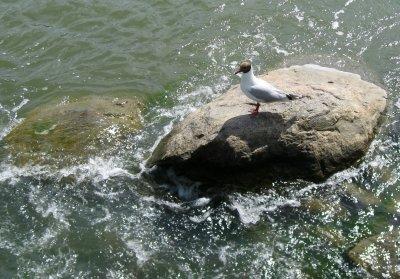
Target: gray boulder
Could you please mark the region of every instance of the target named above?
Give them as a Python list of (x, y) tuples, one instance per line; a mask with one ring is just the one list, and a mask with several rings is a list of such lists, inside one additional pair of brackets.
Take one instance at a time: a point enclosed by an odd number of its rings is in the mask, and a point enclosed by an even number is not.
[(364, 155), (372, 139), (386, 106), (386, 92), (382, 88), (361, 79), (359, 75), (313, 65), (305, 65), (275, 70), (261, 77), (286, 92), (302, 95), (303, 98), (289, 102), (262, 104), (259, 115), (255, 117), (249, 114), (250, 106), (245, 103), (251, 101), (241, 93), (238, 85), (234, 86), (223, 95), (189, 115), (180, 123), (160, 142), (148, 162), (150, 166), (172, 167), (177, 173), (199, 181), (216, 180), (234, 183), (242, 179), (256, 181), (260, 179), (276, 177), (293, 178), (304, 178), (312, 180), (322, 180), (330, 175), (351, 165)]

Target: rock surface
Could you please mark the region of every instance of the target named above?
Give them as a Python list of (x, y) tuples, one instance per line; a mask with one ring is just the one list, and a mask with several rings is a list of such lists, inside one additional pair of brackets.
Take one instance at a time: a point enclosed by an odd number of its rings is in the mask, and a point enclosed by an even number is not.
[(104, 151), (109, 145), (118, 146), (119, 140), (128, 134), (134, 132), (141, 126), (140, 109), (140, 104), (137, 99), (123, 98), (114, 98), (98, 96), (88, 96), (77, 99), (43, 105), (30, 112), (23, 121), (10, 132), (4, 139), (6, 149), (12, 156), (15, 165), (38, 164), (55, 164), (66, 165), (84, 161), (89, 157)]
[(348, 256), (353, 262), (362, 267), (372, 274), (380, 278), (400, 278), (400, 229), (394, 229), (393, 231), (370, 237), (362, 240), (353, 248), (348, 252)]
[(241, 93), (238, 84), (220, 97), (189, 115), (160, 142), (147, 164), (174, 168), (179, 173), (198, 180), (205, 180), (218, 178), (233, 180), (243, 177), (247, 180), (256, 177), (271, 177), (304, 178), (314, 180), (324, 179), (333, 173), (349, 166), (359, 159), (366, 152), (386, 106), (386, 92), (382, 88), (361, 79), (359, 75), (313, 65), (305, 65), (275, 70), (261, 77), (284, 91), (304, 96), (303, 98), (290, 102), (262, 104), (259, 115), (254, 117), (249, 114), (249, 100)]

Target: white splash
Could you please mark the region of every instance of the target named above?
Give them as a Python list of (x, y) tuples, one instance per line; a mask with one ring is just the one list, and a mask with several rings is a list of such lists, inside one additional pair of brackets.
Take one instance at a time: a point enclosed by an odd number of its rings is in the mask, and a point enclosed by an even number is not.
[(214, 11), (221, 13), (224, 11), (226, 4), (224, 3), (220, 5), (216, 8), (216, 10)]
[(9, 184), (14, 185), (18, 182), (19, 182), (21, 178), (28, 177), (40, 177), (47, 174), (48, 172), (44, 166), (30, 166), (18, 167), (13, 165), (2, 163), (0, 166), (1, 166), (0, 177), (0, 182), (6, 182), (6, 180)]
[[(343, 9), (340, 10), (334, 13), (334, 21), (332, 23), (332, 28), (333, 30), (337, 30), (339, 27), (339, 15), (345, 13), (345, 8), (351, 4), (351, 3), (355, 1), (356, 0), (348, 0), (345, 4)], [(342, 36), (344, 33), (340, 31), (335, 33), (339, 35), (340, 36)]]
[(253, 195), (249, 196), (245, 196), (240, 194), (237, 194), (230, 197), (231, 204), (231, 208), (237, 211), (240, 219), (242, 223), (246, 225), (255, 224), (259, 222), (260, 218), (263, 213), (272, 212), (282, 207), (288, 206), (293, 207), (297, 207), (301, 205), (299, 200), (281, 197), (275, 197), (272, 195), (261, 195), (257, 196)]
[(395, 105), (399, 110), (400, 108), (400, 97), (395, 104)]
[(281, 54), (285, 55), (283, 56), (288, 56), (290, 53), (281, 47), (281, 45), (275, 37), (273, 37), (272, 42), (275, 45), (271, 46), (276, 52), (276, 53)]
[(5, 107), (0, 104), (0, 112), (2, 112), (6, 114), (9, 120), (8, 124), (1, 130), (0, 131), (0, 140), (1, 140), (10, 133), (13, 128), (23, 121), (23, 119), (19, 119), (18, 116), (17, 112), (25, 105), (29, 102), (29, 99), (24, 98), (19, 104), (11, 109), (6, 109)]
[(334, 30), (338, 29), (339, 25), (339, 15), (344, 13), (344, 10), (340, 10), (334, 13), (334, 19), (335, 19), (332, 23), (332, 29)]
[(101, 218), (98, 218), (92, 221), (92, 225), (93, 225), (107, 221), (111, 219), (111, 215), (109, 209), (106, 207), (102, 206), (102, 210), (104, 211), (105, 216)]
[(74, 166), (66, 168), (59, 170), (59, 178), (72, 176), (76, 179), (78, 183), (87, 180), (91, 180), (96, 183), (115, 177), (123, 176), (133, 179), (138, 176), (130, 173), (122, 167), (122, 162), (120, 162), (114, 158), (106, 159), (99, 157), (94, 158), (90, 158), (87, 163)]
[(210, 198), (202, 197), (203, 198), (199, 198), (194, 201), (193, 201), (192, 205), (195, 207), (202, 207), (208, 204), (211, 200)]
[(227, 257), (227, 250), (231, 247), (227, 246), (223, 246), (225, 247), (221, 247), (221, 248), (218, 255), (219, 260), (225, 265), (227, 262), (226, 255)]
[[(135, 150), (134, 155), (138, 161), (140, 170), (138, 176), (142, 175), (144, 172), (151, 171), (146, 166), (150, 154), (152, 154), (155, 149), (163, 138), (171, 131), (175, 122), (183, 119), (188, 114), (194, 111), (196, 107), (199, 107), (218, 94), (230, 83), (226, 76), (222, 76), (217, 84), (213, 87), (207, 86), (201, 86), (190, 92), (183, 90), (177, 94), (176, 101), (179, 103), (172, 108), (155, 107), (152, 111), (148, 112), (155, 115), (155, 119), (149, 123), (147, 127), (144, 127), (143, 132), (137, 135), (136, 138), (139, 141), (145, 141), (156, 133), (157, 137), (152, 146), (148, 148), (139, 149)], [(168, 121), (160, 128), (158, 122), (168, 118)], [(187, 83), (181, 87), (190, 87), (192, 83)], [(154, 133), (150, 132), (144, 132), (147, 130), (154, 131)]]
[(137, 175), (132, 174), (122, 167), (122, 162), (120, 162), (115, 158), (106, 159), (99, 157), (88, 159), (87, 163), (77, 165), (60, 169), (55, 169), (46, 165), (27, 165), (20, 167), (10, 164), (2, 163), (0, 166), (0, 182), (7, 182), (14, 186), (17, 183), (23, 178), (27, 177), (44, 178), (48, 178), (55, 179), (59, 181), (66, 177), (72, 177), (79, 183), (86, 180), (89, 180), (96, 183), (115, 177), (127, 177), (131, 179), (137, 178)]
[(177, 211), (185, 211), (188, 209), (179, 203), (176, 203), (160, 199), (158, 199), (152, 196), (146, 196), (141, 199), (144, 201), (149, 202), (169, 208), (170, 210)]
[(282, 54), (285, 56), (288, 56), (290, 53), (287, 51), (283, 49), (278, 46), (276, 46), (272, 48), (277, 52), (275, 53)]
[(356, 0), (349, 0), (345, 3), (345, 7), (346, 7), (351, 4), (351, 3), (355, 1)]
[(200, 215), (193, 216), (189, 216), (189, 220), (190, 220), (195, 223), (200, 223), (206, 220), (210, 217), (211, 213), (210, 211), (206, 211), (206, 212)]
[(137, 263), (140, 267), (149, 260), (150, 256), (151, 256), (151, 252), (145, 250), (143, 246), (139, 241), (134, 240), (130, 240), (126, 242), (126, 246), (135, 253), (135, 255), (137, 259)]
[(297, 20), (300, 22), (304, 20), (304, 12), (300, 11), (298, 7), (296, 6), (298, 5), (295, 5), (294, 14)]
[(52, 217), (65, 227), (69, 229), (70, 225), (67, 219), (67, 215), (69, 215), (69, 211), (61, 205), (57, 204), (55, 201), (51, 201), (44, 199), (41, 194), (40, 189), (32, 186), (28, 197), (29, 201), (35, 208), (36, 212), (40, 213), (44, 219), (45, 218)]

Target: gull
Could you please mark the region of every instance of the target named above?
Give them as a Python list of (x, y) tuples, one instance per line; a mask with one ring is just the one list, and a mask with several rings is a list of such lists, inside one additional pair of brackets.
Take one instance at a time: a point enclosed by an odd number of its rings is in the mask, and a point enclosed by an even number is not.
[(249, 98), (257, 102), (255, 103), (248, 103), (248, 104), (256, 107), (250, 111), (253, 116), (255, 116), (259, 113), (260, 103), (268, 103), (272, 102), (292, 100), (300, 98), (301, 97), (293, 94), (287, 93), (275, 87), (266, 81), (262, 79), (255, 77), (251, 64), (252, 63), (248, 60), (240, 62), (239, 69), (235, 71), (235, 75), (242, 72), (240, 87), (244, 94)]

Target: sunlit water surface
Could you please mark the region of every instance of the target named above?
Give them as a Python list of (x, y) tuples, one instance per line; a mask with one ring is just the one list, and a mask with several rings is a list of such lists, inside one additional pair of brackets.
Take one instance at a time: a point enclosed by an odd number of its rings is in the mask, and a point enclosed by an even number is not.
[[(333, 278), (365, 277), (365, 273), (347, 260), (346, 252), (361, 239), (399, 226), (400, 202), (399, 110), (395, 105), (400, 95), (400, 2), (396, 0), (288, 1), (177, 1), (129, 1), (1, 0), (0, 8), (0, 149), (4, 137), (33, 109), (48, 102), (88, 94), (115, 96), (135, 95), (145, 103), (143, 129), (130, 136), (124, 149), (107, 156), (99, 154), (84, 163), (60, 168), (47, 165), (16, 166), (4, 151), (0, 160), (0, 277), (151, 278)], [(297, 181), (288, 183), (277, 181), (270, 185), (248, 185), (253, 191), (235, 191), (216, 197), (198, 194), (196, 186), (176, 177), (174, 185), (157, 184), (145, 175), (144, 164), (158, 140), (171, 129), (173, 123), (225, 91), (240, 80), (231, 74), (238, 61), (251, 58), (259, 73), (286, 65), (314, 62), (356, 72), (388, 89), (387, 117), (368, 153), (358, 166), (342, 172), (319, 184)]]

